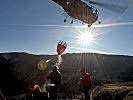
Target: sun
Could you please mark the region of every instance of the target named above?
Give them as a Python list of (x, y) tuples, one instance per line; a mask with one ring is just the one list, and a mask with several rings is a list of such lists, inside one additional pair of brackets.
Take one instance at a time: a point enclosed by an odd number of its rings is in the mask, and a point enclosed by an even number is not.
[(88, 45), (92, 43), (93, 39), (93, 38), (92, 34), (82, 33), (84, 34), (80, 34), (78, 38), (79, 39), (79, 43), (82, 45)]
[(84, 47), (92, 45), (92, 42), (93, 44), (95, 37), (94, 39), (94, 35), (89, 32), (90, 33), (86, 32), (83, 32), (81, 33), (77, 36), (78, 40), (77, 39), (79, 45), (80, 44), (82, 46), (86, 46)]

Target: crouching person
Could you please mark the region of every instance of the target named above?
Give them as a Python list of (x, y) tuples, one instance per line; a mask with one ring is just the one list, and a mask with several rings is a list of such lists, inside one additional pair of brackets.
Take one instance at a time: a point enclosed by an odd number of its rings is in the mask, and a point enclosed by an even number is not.
[(36, 83), (36, 82), (31, 83), (33, 84), (28, 85), (27, 90), (26, 96), (26, 100), (38, 100), (38, 94), (42, 93), (41, 92), (41, 89), (39, 85), (37, 84)]

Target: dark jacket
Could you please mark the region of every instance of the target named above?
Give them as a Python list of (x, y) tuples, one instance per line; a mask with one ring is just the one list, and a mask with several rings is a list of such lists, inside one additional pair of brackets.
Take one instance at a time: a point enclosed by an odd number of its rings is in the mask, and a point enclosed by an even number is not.
[(52, 71), (48, 74), (47, 79), (50, 79), (51, 84), (55, 84), (57, 87), (61, 82), (61, 73), (57, 70), (53, 70), (55, 71)]

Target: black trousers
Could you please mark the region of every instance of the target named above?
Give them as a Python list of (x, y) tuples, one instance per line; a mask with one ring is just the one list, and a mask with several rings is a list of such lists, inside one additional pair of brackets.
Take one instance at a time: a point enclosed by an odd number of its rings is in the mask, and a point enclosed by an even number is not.
[(83, 91), (85, 96), (85, 100), (90, 100), (90, 97), (89, 92), (91, 88), (88, 86), (87, 87), (83, 87)]
[(54, 87), (50, 87), (49, 92), (49, 100), (56, 100), (57, 96), (58, 88), (57, 86), (52, 86)]

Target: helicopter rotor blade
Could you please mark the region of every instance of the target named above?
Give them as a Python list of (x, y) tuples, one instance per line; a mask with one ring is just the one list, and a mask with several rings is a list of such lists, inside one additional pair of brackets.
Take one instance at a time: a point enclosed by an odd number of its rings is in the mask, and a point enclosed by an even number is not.
[(128, 8), (126, 7), (112, 4), (108, 4), (100, 2), (94, 1), (89, 1), (90, 4), (98, 5), (99, 6), (107, 9), (117, 13), (122, 13)]

